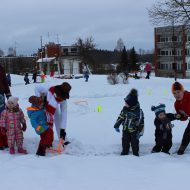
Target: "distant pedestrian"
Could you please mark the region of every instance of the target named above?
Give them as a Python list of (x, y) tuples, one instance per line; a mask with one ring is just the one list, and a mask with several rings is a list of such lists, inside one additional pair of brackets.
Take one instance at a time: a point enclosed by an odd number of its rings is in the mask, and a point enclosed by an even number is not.
[(50, 77), (54, 77), (55, 71), (52, 69), (50, 73)]
[(33, 78), (33, 83), (36, 83), (37, 77), (37, 72), (35, 70), (33, 73), (32, 80)]
[(150, 63), (146, 63), (145, 70), (147, 73), (146, 79), (150, 79), (151, 67)]
[(25, 85), (30, 84), (28, 76), (28, 73), (26, 73), (24, 77)]
[(9, 85), (10, 88), (11, 86), (11, 77), (10, 73), (7, 73), (6, 77), (8, 85)]
[(87, 72), (86, 70), (84, 74), (85, 82), (88, 82), (89, 76), (88, 70)]
[(41, 83), (45, 83), (45, 80), (46, 76), (42, 70), (41, 75)]

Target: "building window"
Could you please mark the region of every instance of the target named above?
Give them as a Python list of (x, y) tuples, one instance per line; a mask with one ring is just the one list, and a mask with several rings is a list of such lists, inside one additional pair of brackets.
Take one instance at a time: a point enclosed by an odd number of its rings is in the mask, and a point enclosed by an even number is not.
[(68, 52), (68, 48), (64, 48), (63, 51), (65, 53), (67, 53)]
[(161, 55), (165, 55), (165, 51), (161, 51)]
[(161, 69), (164, 70), (165, 70), (165, 64), (159, 64), (161, 65)]
[(188, 70), (190, 70), (190, 63), (186, 65), (188, 65)]
[(77, 48), (71, 48), (71, 52), (77, 52)]
[(181, 64), (178, 63), (177, 66), (177, 70), (181, 70)]

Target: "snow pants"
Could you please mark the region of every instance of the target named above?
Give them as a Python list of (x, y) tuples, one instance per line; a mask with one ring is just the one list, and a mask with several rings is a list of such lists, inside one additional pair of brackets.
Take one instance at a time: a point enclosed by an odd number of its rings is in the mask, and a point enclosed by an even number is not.
[(22, 148), (23, 146), (23, 133), (21, 129), (19, 128), (14, 127), (12, 128), (8, 128), (7, 131), (8, 144), (9, 148), (14, 147), (16, 141), (16, 144), (18, 148)]
[(182, 147), (186, 148), (188, 145), (190, 141), (190, 120), (184, 132), (181, 144), (181, 148)]
[(155, 139), (156, 145), (153, 147), (152, 152), (158, 152), (163, 151), (161, 152), (169, 153), (169, 151), (172, 146), (172, 130), (167, 130), (163, 131), (163, 130), (156, 129), (155, 132)]
[(0, 147), (7, 147), (8, 145), (7, 139), (7, 135), (6, 134), (2, 134), (1, 129), (0, 132)]
[(52, 145), (53, 139), (53, 129), (52, 128), (48, 128), (45, 132), (40, 135), (41, 139), (39, 143), (39, 145), (43, 145), (43, 146), (47, 147), (51, 145)]
[(122, 139), (122, 153), (127, 154), (129, 153), (130, 145), (132, 148), (133, 155), (134, 155), (138, 156), (139, 154), (139, 139), (137, 137), (137, 133), (136, 131), (131, 133), (127, 132), (129, 131), (123, 130)]

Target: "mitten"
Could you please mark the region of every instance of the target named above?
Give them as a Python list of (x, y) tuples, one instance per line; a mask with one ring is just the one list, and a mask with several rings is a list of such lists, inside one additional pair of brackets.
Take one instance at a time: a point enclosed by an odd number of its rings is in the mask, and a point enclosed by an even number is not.
[(175, 118), (178, 120), (180, 120), (182, 117), (182, 115), (180, 114), (175, 114)]
[(0, 127), (0, 132), (1, 130), (2, 135), (6, 135), (6, 129), (4, 127)]
[(120, 129), (118, 128), (114, 128), (116, 132), (120, 133)]
[(64, 141), (65, 140), (66, 134), (65, 129), (60, 129), (60, 139), (61, 137)]
[(26, 131), (27, 125), (26, 127), (26, 123), (23, 123), (22, 126), (22, 131)]
[(38, 126), (36, 129), (37, 132), (41, 134), (42, 133), (46, 130), (41, 126)]
[(144, 135), (140, 132), (137, 132), (136, 137), (138, 141), (142, 135), (143, 136)]

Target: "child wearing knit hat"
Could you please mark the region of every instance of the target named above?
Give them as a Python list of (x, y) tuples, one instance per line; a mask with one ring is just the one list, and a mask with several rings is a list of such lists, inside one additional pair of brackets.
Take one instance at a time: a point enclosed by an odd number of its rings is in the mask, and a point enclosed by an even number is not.
[(50, 146), (52, 144), (53, 140), (53, 131), (47, 124), (46, 119), (45, 112), (43, 108), (43, 101), (41, 97), (33, 96), (32, 95), (29, 99), (29, 101), (31, 104), (31, 106), (27, 108), (27, 113), (30, 119), (31, 124), (37, 134), (40, 135), (41, 140), (40, 140), (37, 152), (36, 151), (36, 155), (41, 156), (45, 156), (46, 152), (46, 148)]
[(154, 121), (155, 129), (155, 141), (156, 143), (151, 152), (153, 153), (162, 152), (169, 154), (170, 154), (169, 151), (172, 146), (172, 130), (173, 124), (172, 126), (171, 121), (175, 120), (180, 118), (180, 115), (176, 114), (168, 113), (165, 112), (165, 104), (159, 104), (161, 105), (151, 107), (151, 110), (154, 111), (156, 116)]
[(18, 153), (27, 154), (27, 152), (23, 147), (23, 131), (26, 131), (26, 123), (23, 112), (19, 106), (18, 102), (18, 98), (16, 97), (10, 96), (6, 103), (6, 109), (1, 113), (0, 122), (0, 127), (5, 128), (8, 140), (8, 143), (10, 154), (15, 154), (15, 142), (16, 144), (18, 149)]
[(138, 156), (139, 156), (139, 139), (141, 135), (142, 137), (144, 130), (144, 115), (142, 109), (140, 109), (140, 105), (138, 101), (138, 93), (136, 89), (132, 89), (125, 99), (124, 97), (125, 105), (121, 111), (121, 112), (114, 126), (116, 132), (120, 132), (119, 127), (122, 123), (123, 127), (122, 136), (122, 150), (121, 155), (128, 155), (129, 153), (130, 146), (132, 147), (133, 155)]

